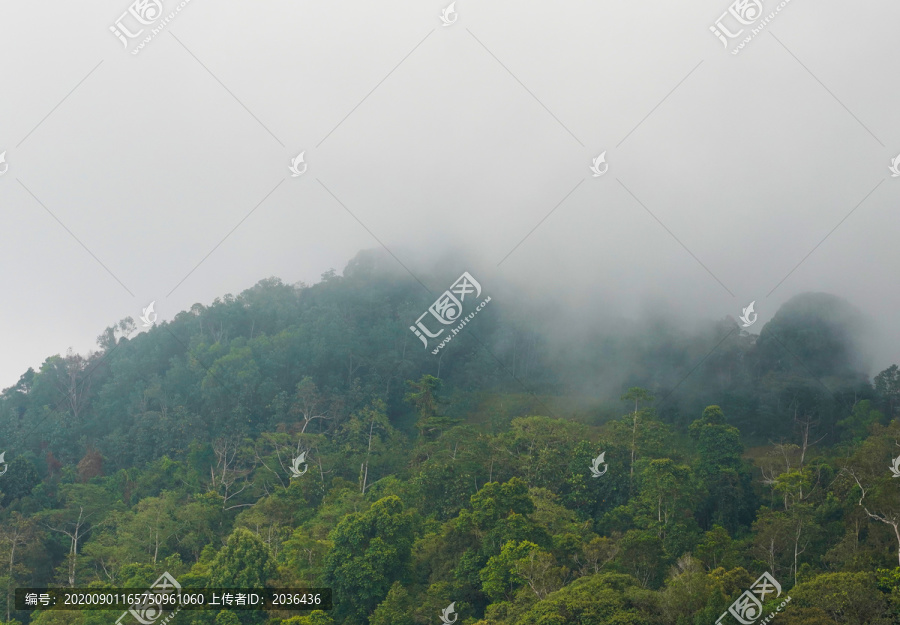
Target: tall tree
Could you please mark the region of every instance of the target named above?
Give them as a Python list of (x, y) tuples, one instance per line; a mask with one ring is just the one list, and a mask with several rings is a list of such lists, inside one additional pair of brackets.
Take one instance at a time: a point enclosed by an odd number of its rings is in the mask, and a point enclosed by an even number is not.
[(900, 367), (894, 364), (875, 376), (874, 381), (874, 388), (884, 404), (888, 417), (892, 419), (896, 416), (898, 408), (900, 410)]
[(341, 519), (329, 537), (333, 544), (325, 559), (325, 582), (334, 589), (336, 596), (352, 598), (337, 605), (336, 612), (350, 624), (361, 624), (372, 611), (386, 596), (393, 582), (407, 580), (411, 549), (416, 525), (414, 512), (405, 510), (399, 497), (392, 495), (376, 501), (366, 512), (352, 513)]
[(708, 495), (698, 511), (698, 520), (705, 529), (715, 524), (721, 525), (733, 534), (743, 522), (749, 523), (750, 510), (754, 508), (750, 477), (742, 460), (743, 446), (740, 440), (740, 432), (734, 427), (727, 424), (724, 413), (718, 405), (711, 405), (704, 410), (701, 417), (689, 426), (689, 434), (696, 443), (696, 465), (698, 477), (705, 483)]
[(228, 538), (227, 542), (218, 552), (210, 567), (209, 586), (221, 588), (264, 588), (269, 586), (270, 580), (277, 571), (269, 549), (261, 538), (247, 529), (239, 527), (234, 530)]
[(11, 609), (13, 605), (13, 589), (16, 584), (16, 579), (28, 570), (17, 562), (17, 552), (35, 538), (37, 530), (34, 519), (23, 516), (20, 512), (14, 511), (0, 527), (0, 553), (8, 552), (8, 564), (6, 578), (7, 583), (6, 594), (6, 621), (9, 622), (11, 618)]
[(423, 375), (418, 382), (406, 381), (411, 390), (404, 397), (405, 401), (413, 406), (418, 416), (416, 426), (421, 437), (433, 432), (442, 430), (452, 424), (452, 420), (441, 415), (438, 393), (441, 387), (441, 380), (435, 376)]
[(854, 493), (851, 488), (848, 496), (858, 495), (858, 506), (864, 510), (868, 518), (890, 528), (896, 541), (898, 562), (900, 565), (900, 499), (897, 492), (897, 485), (891, 478), (889, 461), (900, 445), (895, 441), (900, 440), (900, 422), (894, 421), (886, 428), (875, 425), (872, 434), (856, 451), (842, 471), (852, 479), (851, 485), (858, 487)]
[(67, 581), (70, 587), (76, 587), (77, 566), (80, 558), (80, 549), (85, 538), (91, 531), (93, 523), (101, 521), (113, 506), (113, 495), (102, 487), (91, 484), (64, 484), (61, 488), (61, 494), (65, 505), (60, 508), (41, 511), (37, 516), (46, 528), (67, 538), (69, 543), (65, 569)]
[(630, 469), (630, 483), (633, 489), (634, 467), (638, 436), (638, 426), (640, 417), (639, 406), (640, 402), (647, 402), (652, 401), (653, 395), (648, 391), (639, 387), (631, 387), (620, 399), (623, 401), (634, 401), (634, 409), (630, 416), (632, 425), (631, 430), (631, 446)]

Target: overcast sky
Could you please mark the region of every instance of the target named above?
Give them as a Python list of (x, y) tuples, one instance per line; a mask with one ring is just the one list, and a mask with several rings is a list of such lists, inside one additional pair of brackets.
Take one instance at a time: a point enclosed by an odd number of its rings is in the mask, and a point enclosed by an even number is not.
[[(268, 276), (313, 283), (330, 267), (340, 271), (359, 249), (386, 246), (417, 274), (429, 252), (463, 248), (456, 262), (488, 288), (492, 279), (559, 296), (561, 306), (583, 305), (586, 315), (634, 310), (649, 301), (679, 317), (723, 318), (756, 301), (760, 329), (784, 301), (802, 291), (825, 291), (846, 298), (870, 316), (881, 337), (875, 371), (900, 359), (898, 208), (900, 182), (888, 169), (900, 150), (900, 88), (897, 47), (900, 4), (883, 0), (851, 4), (834, 0), (791, 0), (773, 17), (759, 19), (726, 47), (709, 29), (730, 7), (729, 0), (666, 2), (458, 0), (442, 25), (447, 1), (191, 1), (172, 17), (155, 18), (153, 2), (134, 4), (149, 26), (125, 47), (109, 26), (139, 30), (127, 0), (74, 3), (0, 0), (0, 173), (0, 387), (12, 386), (26, 369), (69, 347), (86, 354), (104, 328), (155, 301), (160, 320), (229, 292), (235, 294)], [(605, 150), (607, 171), (594, 178), (591, 161)], [(762, 30), (735, 55), (729, 52), (754, 26)], [(288, 168), (301, 151), (307, 171), (293, 178)], [(164, 0), (164, 16), (177, 11), (182, 0)], [(161, 30), (136, 54), (131, 53), (154, 27)], [(721, 23), (736, 33), (738, 22), (729, 14)], [(765, 17), (782, 2), (764, 0)], [(752, 22), (753, 1), (738, 14)]]

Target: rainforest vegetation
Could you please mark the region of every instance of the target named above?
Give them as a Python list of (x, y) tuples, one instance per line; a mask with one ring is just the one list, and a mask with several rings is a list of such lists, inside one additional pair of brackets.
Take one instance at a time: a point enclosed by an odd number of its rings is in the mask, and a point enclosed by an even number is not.
[[(766, 571), (781, 584), (781, 595), (767, 597), (764, 614), (775, 612), (782, 625), (900, 624), (900, 482), (891, 470), (900, 452), (900, 372), (896, 365), (871, 372), (863, 338), (867, 324), (852, 303), (824, 293), (797, 294), (752, 334), (730, 318), (684, 330), (662, 319), (634, 323), (621, 332), (604, 332), (589, 319), (570, 333), (549, 332), (553, 319), (499, 296), (436, 356), (408, 328), (434, 299), (414, 279), (389, 269), (377, 254), (361, 253), (340, 275), (328, 271), (316, 285), (287, 285), (274, 277), (140, 332), (130, 317), (104, 330), (93, 352), (51, 356), (0, 394), (0, 448), (9, 467), (0, 478), (0, 621), (21, 625), (113, 625), (116, 611), (16, 611), (13, 591), (27, 587), (147, 587), (166, 571), (186, 587), (332, 588), (335, 608), (316, 612), (184, 611), (174, 616), (175, 625), (437, 625), (443, 616), (464, 625), (710, 625)], [(290, 468), (302, 453), (304, 472), (294, 478)], [(429, 279), (435, 285), (451, 284), (452, 272)], [(601, 453), (602, 476), (590, 471)]]

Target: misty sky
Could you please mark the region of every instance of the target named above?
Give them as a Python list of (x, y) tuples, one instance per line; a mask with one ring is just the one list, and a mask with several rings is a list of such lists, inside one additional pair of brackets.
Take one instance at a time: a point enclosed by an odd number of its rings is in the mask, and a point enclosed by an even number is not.
[[(0, 388), (12, 385), (25, 370), (68, 348), (86, 354), (104, 328), (156, 301), (160, 321), (229, 292), (235, 294), (268, 276), (312, 283), (331, 267), (339, 271), (360, 249), (387, 246), (415, 275), (426, 274), (448, 249), (454, 270), (468, 270), (489, 290), (492, 280), (558, 299), (560, 308), (594, 321), (652, 306), (678, 319), (735, 317), (754, 299), (761, 329), (783, 302), (802, 291), (824, 291), (844, 297), (870, 316), (880, 338), (875, 372), (900, 359), (898, 208), (900, 181), (887, 169), (900, 151), (900, 87), (896, 38), (900, 15), (898, 3), (793, 0), (736, 56), (708, 30), (729, 7), (729, 0), (631, 2), (456, 0), (456, 22), (444, 27), (440, 18), (449, 1), (191, 1), (135, 56), (108, 29), (129, 7), (129, 0), (77, 3), (0, 1), (0, 148), (9, 170), (0, 177)], [(302, 150), (309, 170), (294, 179), (287, 167)], [(605, 150), (609, 170), (593, 178), (591, 160)], [(164, 0), (165, 15), (182, 1)], [(780, 3), (764, 0), (765, 15)]]

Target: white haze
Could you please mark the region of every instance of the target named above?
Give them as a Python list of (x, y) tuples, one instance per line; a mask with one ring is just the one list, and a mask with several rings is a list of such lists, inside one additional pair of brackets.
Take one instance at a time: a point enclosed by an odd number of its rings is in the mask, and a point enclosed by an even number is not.
[[(448, 2), (249, 2), (195, 0), (139, 56), (130, 56), (107, 30), (128, 2), (58, 3), (0, 1), (0, 146), (11, 169), (0, 180), (0, 277), (2, 281), (0, 387), (11, 386), (26, 369), (69, 347), (86, 354), (104, 328), (156, 301), (161, 320), (270, 276), (313, 284), (329, 268), (340, 270), (360, 249), (386, 246), (416, 275), (426, 275), (438, 258), (462, 265), (485, 285), (501, 281), (557, 304), (569, 331), (650, 309), (691, 328), (699, 320), (736, 316), (755, 299), (759, 330), (787, 299), (804, 291), (823, 291), (845, 298), (869, 316), (878, 339), (874, 373), (900, 359), (897, 218), (900, 179), (891, 179), (887, 166), (900, 150), (900, 83), (896, 79), (896, 34), (900, 5), (886, 0), (857, 4), (795, 0), (738, 56), (729, 55), (707, 29), (729, 4), (722, 1), (617, 3), (456, 0), (459, 22), (444, 28), (437, 17)], [(287, 164), (303, 149), (309, 169), (301, 178), (290, 178)], [(605, 149), (610, 172), (594, 179), (587, 166)]]

